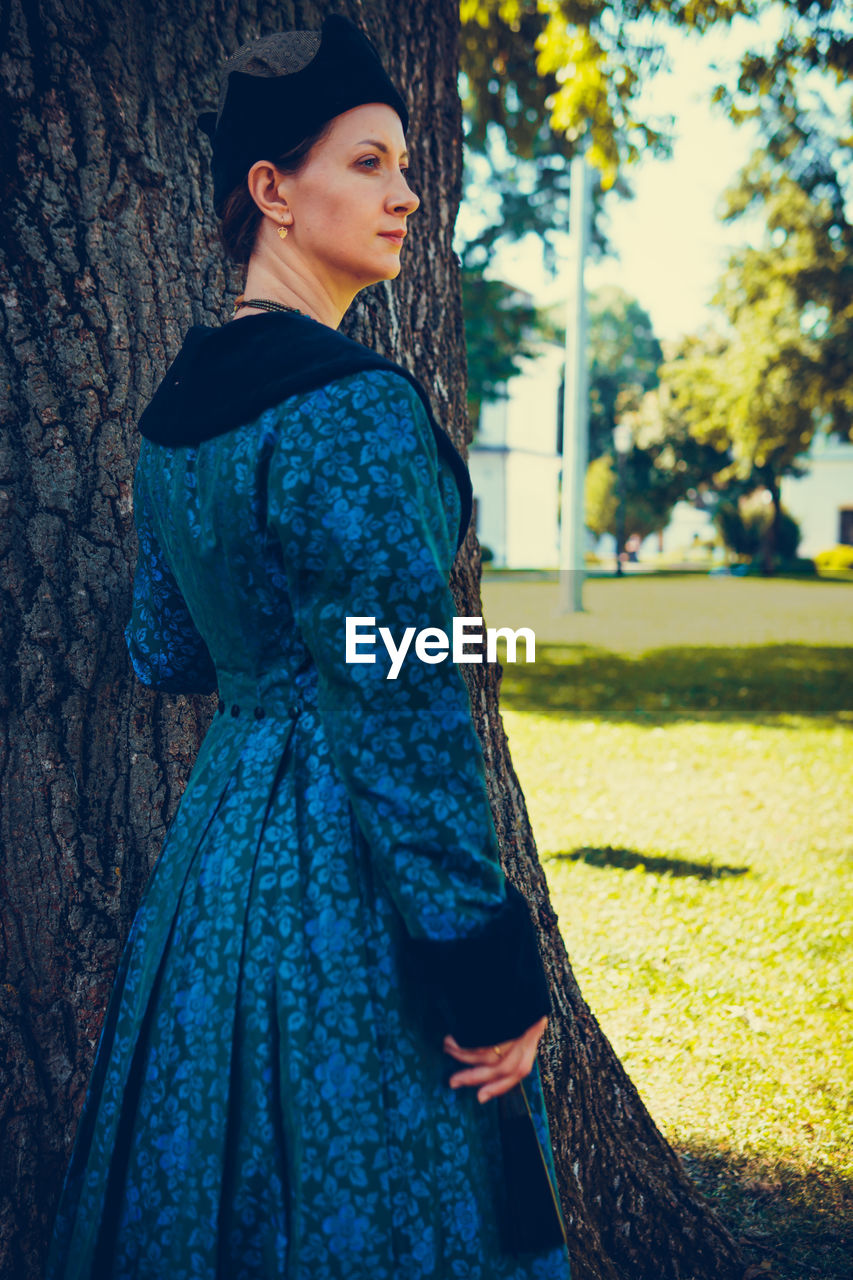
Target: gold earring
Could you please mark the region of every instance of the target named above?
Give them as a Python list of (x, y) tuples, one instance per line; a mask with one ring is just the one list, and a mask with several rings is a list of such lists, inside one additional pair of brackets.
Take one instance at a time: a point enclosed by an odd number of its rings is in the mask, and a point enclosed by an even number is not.
[(279, 236), (283, 239), (287, 236), (288, 232), (288, 228), (282, 223), (278, 228), (278, 232)]

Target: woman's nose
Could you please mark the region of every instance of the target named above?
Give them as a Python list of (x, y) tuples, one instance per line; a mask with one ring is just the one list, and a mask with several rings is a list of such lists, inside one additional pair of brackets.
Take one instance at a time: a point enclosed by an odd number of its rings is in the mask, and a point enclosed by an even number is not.
[(420, 199), (414, 191), (409, 187), (405, 177), (401, 174), (400, 191), (396, 192), (392, 198), (393, 206), (395, 211), (410, 214), (414, 212), (420, 205)]

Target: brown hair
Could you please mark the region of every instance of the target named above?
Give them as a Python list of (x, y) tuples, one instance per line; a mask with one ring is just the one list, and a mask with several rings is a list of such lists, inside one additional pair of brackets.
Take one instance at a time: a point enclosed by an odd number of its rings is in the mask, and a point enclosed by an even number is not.
[[(219, 229), (220, 242), (227, 258), (240, 265), (248, 264), (263, 217), (262, 213), (250, 193), (245, 179), (229, 193), (224, 202)], [(297, 173), (304, 166), (314, 145), (326, 136), (330, 130), (333, 122), (333, 117), (298, 144), (272, 161), (276, 168), (285, 173)]]

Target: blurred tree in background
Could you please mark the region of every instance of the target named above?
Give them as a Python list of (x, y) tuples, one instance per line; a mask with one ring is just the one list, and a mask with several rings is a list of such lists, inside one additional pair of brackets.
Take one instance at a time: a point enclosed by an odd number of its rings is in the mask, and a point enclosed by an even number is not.
[(611, 450), (613, 429), (619, 420), (619, 408), (627, 402), (626, 396), (632, 400), (658, 385), (658, 369), (663, 359), (661, 345), (654, 333), (650, 316), (638, 301), (619, 288), (608, 286), (591, 293), (588, 302), (589, 434), (589, 457), (593, 459)]
[[(588, 467), (585, 485), (585, 524), (597, 536), (611, 533), (616, 539), (617, 556), (622, 550), (627, 536), (635, 533), (642, 539), (666, 526), (675, 503), (668, 477), (657, 468), (652, 454), (633, 445), (618, 467), (611, 455), (605, 454), (593, 460)], [(620, 483), (624, 484), (624, 501), (620, 492)]]
[[(726, 332), (688, 339), (674, 362), (661, 371), (680, 401), (694, 437), (718, 447), (729, 444), (733, 457), (730, 475), (751, 485), (762, 483), (770, 494), (771, 517), (761, 524), (763, 571), (771, 574), (788, 547), (780, 499), (780, 479), (787, 474), (799, 474), (796, 459), (808, 449), (818, 429), (853, 439), (853, 230), (847, 212), (853, 190), (850, 179), (853, 143), (850, 88), (843, 110), (832, 110), (826, 101), (833, 79), (840, 84), (851, 65), (851, 39), (832, 27), (842, 10), (830, 2), (791, 14), (788, 40), (769, 57), (744, 57), (736, 90), (717, 85), (714, 96), (736, 120), (755, 119), (763, 141), (725, 193), (724, 219), (731, 221), (758, 207), (763, 211), (767, 229), (762, 244), (732, 253), (712, 301), (723, 317)], [(752, 100), (739, 106), (738, 96)]]
[[(599, 222), (607, 193), (632, 197), (625, 170), (642, 154), (669, 155), (672, 147), (663, 122), (647, 119), (642, 107), (643, 84), (661, 67), (665, 49), (648, 33), (662, 24), (701, 33), (740, 16), (757, 21), (771, 12), (782, 18), (780, 34), (768, 52), (756, 48), (743, 55), (733, 84), (717, 84), (711, 99), (735, 121), (756, 120), (763, 143), (726, 193), (725, 220), (759, 208), (766, 217), (766, 242), (732, 254), (715, 296), (725, 332), (690, 335), (661, 373), (676, 404), (659, 417), (654, 479), (670, 462), (682, 474), (714, 464), (716, 487), (765, 484), (773, 507), (762, 550), (765, 572), (773, 572), (782, 534), (779, 483), (821, 429), (853, 437), (853, 234), (848, 217), (853, 136), (849, 74), (853, 66), (853, 32), (844, 0), (643, 0), (583, 0), (462, 0), (461, 64), (469, 188), (488, 193), (489, 216), (464, 247), (466, 326), (475, 348), (490, 351), (492, 371), (524, 344), (546, 319), (528, 313), (495, 317), (493, 296), (479, 286), (498, 243), (536, 234), (547, 266), (556, 266), (555, 237), (569, 226), (570, 162), (581, 142), (596, 173), (592, 199), (591, 258), (610, 250)], [(640, 398), (655, 394), (649, 374), (621, 383), (630, 362), (652, 358), (654, 335), (639, 328), (633, 349), (625, 311), (628, 346), (608, 358), (606, 336), (614, 327), (614, 315), (601, 315), (598, 335), (591, 324), (590, 459), (607, 452), (619, 392), (634, 384)], [(476, 399), (487, 393), (476, 360), (472, 372)], [(644, 407), (646, 435), (657, 413), (651, 401)], [(672, 436), (661, 427), (676, 418), (679, 425)]]
[[(589, 409), (589, 473), (587, 479), (585, 524), (595, 535), (612, 534), (617, 540), (617, 555), (624, 536), (636, 532), (642, 539), (665, 528), (677, 502), (694, 495), (713, 480), (730, 461), (728, 452), (696, 440), (668, 390), (660, 386), (658, 371), (664, 357), (647, 312), (621, 288), (608, 286), (590, 294), (588, 312)], [(620, 481), (614, 456), (613, 429), (623, 421), (631, 428), (631, 446), (622, 462)], [(624, 486), (624, 508), (619, 507), (619, 483)]]
[(468, 375), (468, 411), (470, 424), (476, 429), (482, 403), (505, 397), (507, 382), (520, 371), (525, 363), (536, 356), (536, 345), (546, 332), (547, 322), (541, 312), (523, 293), (499, 280), (488, 279), (481, 271), (462, 266), (462, 284)]
[[(714, 522), (726, 547), (741, 559), (752, 561), (761, 555), (765, 541), (767, 528), (773, 518), (771, 504), (763, 501), (766, 491), (754, 490), (751, 495), (746, 495), (737, 500), (727, 497), (718, 503), (714, 517)], [(800, 537), (800, 529), (795, 519), (782, 507), (779, 525), (778, 553), (782, 559), (792, 561), (796, 555)]]
[(643, 86), (664, 64), (665, 47), (649, 34), (660, 25), (702, 33), (714, 26), (728, 26), (737, 15), (757, 20), (771, 10), (784, 16), (785, 28), (771, 54), (749, 53), (743, 57), (736, 86), (717, 85), (713, 96), (736, 123), (759, 116), (767, 121), (767, 136), (777, 136), (778, 159), (791, 154), (777, 128), (781, 119), (789, 140), (807, 135), (800, 81), (813, 72), (841, 83), (853, 65), (853, 34), (844, 0), (636, 0), (461, 0), (460, 63), (468, 156), (488, 171), (488, 186), (495, 199), (495, 217), (465, 248), (471, 265), (485, 265), (498, 240), (537, 233), (549, 261), (554, 262), (553, 236), (568, 225), (569, 165), (581, 140), (588, 140), (587, 159), (600, 175), (593, 208), (593, 250), (607, 247), (598, 225), (603, 195), (611, 190), (630, 198), (632, 192), (624, 171), (643, 155), (669, 156), (672, 147), (665, 123), (647, 119), (642, 107)]
[(618, 479), (611, 456), (605, 453), (590, 462), (586, 472), (584, 497), (585, 501), (585, 524), (598, 538), (606, 533), (614, 533), (619, 503), (617, 487)]

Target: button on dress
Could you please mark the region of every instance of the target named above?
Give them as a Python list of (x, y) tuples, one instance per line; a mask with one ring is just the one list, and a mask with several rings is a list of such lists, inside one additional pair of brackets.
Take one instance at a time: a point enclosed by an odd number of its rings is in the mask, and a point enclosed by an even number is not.
[[(448, 584), (460, 515), (460, 493), (415, 390), (396, 373), (370, 368), (286, 398), (235, 429), (181, 448), (142, 441), (133, 490), (139, 549), (127, 643), (137, 678), (165, 692), (218, 693), (219, 702), (133, 923), (114, 985), (54, 1230), (47, 1280), (558, 1280), (571, 1280), (566, 1249), (507, 1252), (499, 1228), (505, 1189), (496, 1105), (446, 1083), (458, 1064), (441, 1050), (442, 1031), (404, 960), (409, 942), (439, 945), (475, 934), (500, 915), (507, 893), (466, 686), (452, 657), (429, 664), (410, 652), (393, 681), (384, 644), (359, 648), (376, 662), (345, 662), (345, 618), (373, 619), (399, 642), (406, 627), (452, 629), (454, 603)], [(549, 1165), (553, 1169), (538, 1067), (524, 1082)]]

